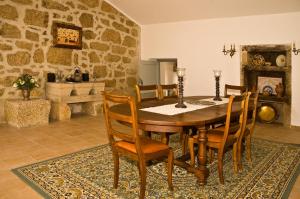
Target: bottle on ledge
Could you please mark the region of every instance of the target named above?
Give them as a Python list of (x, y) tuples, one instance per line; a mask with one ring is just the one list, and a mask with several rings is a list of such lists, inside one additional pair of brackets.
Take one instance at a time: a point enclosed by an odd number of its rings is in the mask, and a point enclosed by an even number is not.
[(75, 68), (74, 75), (74, 81), (77, 82), (81, 82), (82, 81), (82, 77), (80, 69), (77, 65)]

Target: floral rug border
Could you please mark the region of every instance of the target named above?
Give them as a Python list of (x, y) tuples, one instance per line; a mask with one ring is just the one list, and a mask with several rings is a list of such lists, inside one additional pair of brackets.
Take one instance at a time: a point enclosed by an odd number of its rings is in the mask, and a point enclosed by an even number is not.
[[(11, 171), (28, 185), (41, 195), (42, 197), (51, 199), (52, 198), (49, 194), (49, 193), (36, 183), (30, 179), (28, 178), (19, 171), (17, 170), (30, 166), (37, 165), (42, 163), (59, 159), (68, 156), (74, 156), (72, 155), (83, 153), (87, 151), (90, 151), (96, 148), (104, 148), (108, 146), (110, 144), (105, 144), (103, 145), (99, 145), (92, 147), (84, 149), (67, 154), (52, 158), (38, 162), (32, 164), (28, 164), (17, 168), (12, 169)], [(293, 168), (293, 171), (291, 171), (291, 177), (287, 184), (282, 186), (285, 186), (285, 189), (281, 196), (283, 197), (281, 198), (288, 198), (289, 195), (296, 181), (296, 180), (300, 173), (300, 165), (299, 163), (297, 168), (297, 166)], [(255, 139), (262, 140), (275, 143), (299, 147), (300, 145), (300, 144), (295, 144), (285, 143), (267, 140), (259, 138), (255, 138)], [(100, 191), (107, 192), (108, 195), (112, 196), (111, 192), (104, 189)], [(118, 198), (118, 195), (114, 194), (113, 193), (114, 198)]]

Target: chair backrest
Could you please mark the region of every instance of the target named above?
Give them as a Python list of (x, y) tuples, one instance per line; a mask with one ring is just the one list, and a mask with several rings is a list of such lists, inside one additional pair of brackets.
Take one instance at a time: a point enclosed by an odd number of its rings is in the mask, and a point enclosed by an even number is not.
[[(229, 98), (229, 102), (228, 102), (226, 119), (224, 132), (223, 139), (223, 143), (221, 144), (225, 145), (227, 140), (227, 138), (230, 132), (231, 125), (234, 125), (234, 128), (238, 130), (235, 132), (235, 136), (238, 140), (244, 131), (246, 126), (247, 116), (249, 97), (251, 93), (252, 92), (246, 92), (239, 96), (237, 96), (231, 95)], [(233, 107), (240, 105), (240, 109), (237, 113), (237, 115), (232, 113), (234, 113)], [(231, 122), (233, 118), (238, 118), (238, 124), (234, 123), (234, 124)]]
[[(112, 147), (117, 140), (123, 140), (128, 142), (135, 143), (138, 151), (140, 151), (140, 146), (138, 126), (137, 119), (137, 114), (135, 98), (132, 96), (110, 94), (106, 92), (103, 92), (103, 104), (106, 124), (107, 132), (110, 143)], [(129, 106), (130, 113), (122, 114), (116, 111), (113, 106), (117, 105), (122, 104)], [(128, 127), (131, 127), (129, 133), (124, 129), (128, 129)], [(124, 128), (120, 128), (120, 124), (124, 126)]]
[(247, 88), (245, 86), (241, 86), (233, 85), (225, 84), (224, 95), (224, 97), (229, 97), (229, 96), (234, 94), (235, 95), (241, 95), (245, 92), (247, 92)]
[(158, 86), (156, 85), (136, 85), (136, 90), (137, 100), (139, 103), (146, 100), (150, 100), (159, 99), (159, 95)]
[(158, 85), (159, 97), (161, 99), (167, 98), (171, 98), (178, 97), (178, 88), (177, 84), (170, 84), (168, 85)]
[(249, 120), (248, 124), (250, 123), (250, 130), (249, 128), (251, 135), (254, 129), (256, 120), (257, 108), (258, 102), (259, 90), (255, 91), (257, 92), (252, 93), (250, 97), (249, 102), (253, 108), (252, 115), (250, 117), (250, 121)]

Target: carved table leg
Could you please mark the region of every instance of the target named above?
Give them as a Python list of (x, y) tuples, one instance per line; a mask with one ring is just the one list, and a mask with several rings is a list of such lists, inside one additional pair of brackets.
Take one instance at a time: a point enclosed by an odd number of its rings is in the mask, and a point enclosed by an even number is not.
[(206, 150), (207, 136), (206, 134), (207, 130), (205, 129), (199, 129), (199, 135), (198, 142), (199, 140), (198, 147), (198, 156), (199, 164), (197, 169), (195, 172), (195, 174), (197, 177), (200, 185), (204, 185), (206, 184), (206, 180), (208, 176), (208, 170), (206, 166), (207, 161)]

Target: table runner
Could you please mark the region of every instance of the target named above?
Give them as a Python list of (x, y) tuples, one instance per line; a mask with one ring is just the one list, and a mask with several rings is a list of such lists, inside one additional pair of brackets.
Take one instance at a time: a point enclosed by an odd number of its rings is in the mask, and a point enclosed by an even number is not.
[[(140, 110), (150, 112), (166, 115), (174, 115), (192, 111), (200, 109), (203, 109), (212, 106), (219, 105), (223, 104), (228, 103), (228, 98), (222, 98), (222, 101), (214, 101), (213, 98), (206, 98), (208, 99), (194, 100), (187, 100), (185, 103), (187, 107), (188, 108), (176, 108), (175, 105), (177, 104), (171, 104), (153, 107), (145, 108), (140, 109)], [(214, 102), (214, 104), (208, 105), (207, 104), (211, 103)]]

